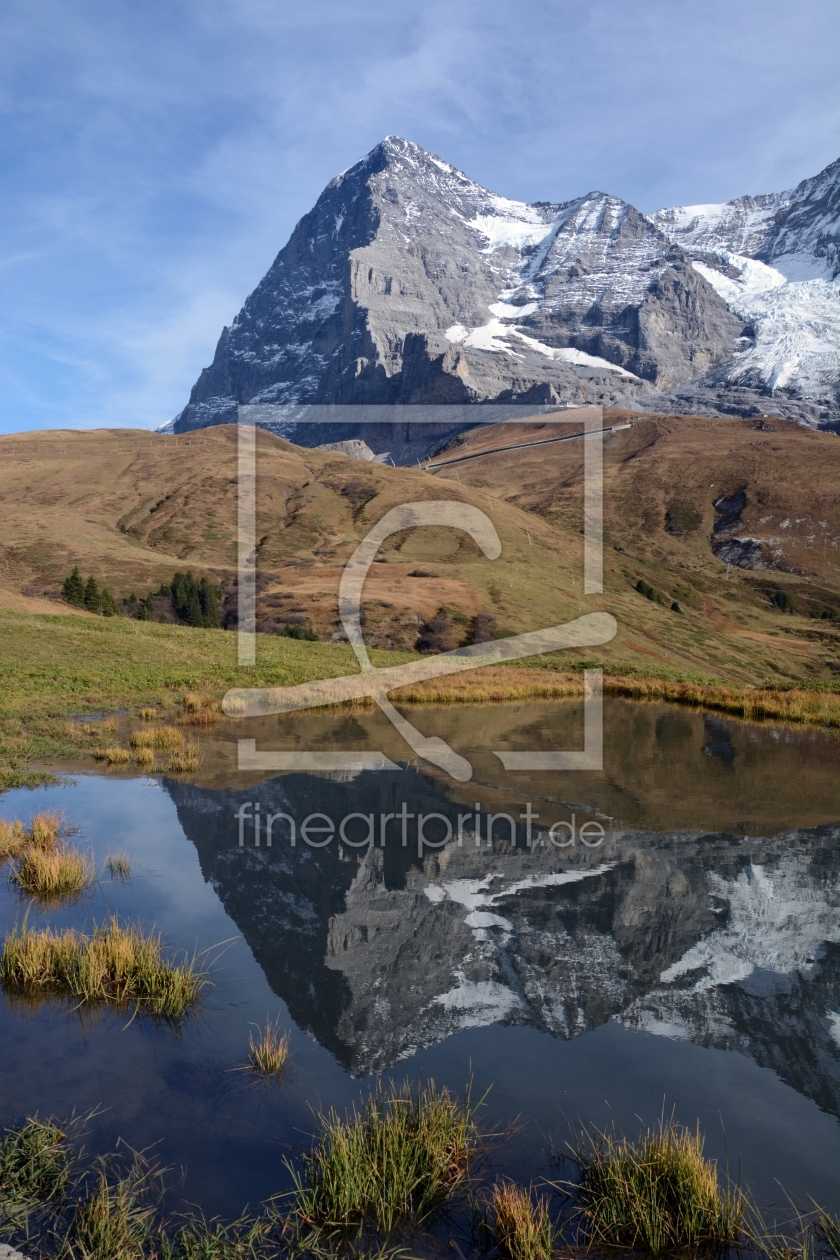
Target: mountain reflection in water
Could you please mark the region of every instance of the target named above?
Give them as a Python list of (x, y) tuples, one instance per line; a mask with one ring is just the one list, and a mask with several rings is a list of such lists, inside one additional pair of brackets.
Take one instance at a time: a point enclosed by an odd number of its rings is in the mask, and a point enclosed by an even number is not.
[[(497, 1023), (530, 1025), (568, 1041), (612, 1019), (628, 1026), (748, 1055), (826, 1110), (840, 1115), (840, 825), (794, 828), (761, 837), (712, 832), (609, 830), (600, 847), (526, 847), (525, 823), (518, 820), (515, 848), (501, 826), (491, 847), (475, 845), (473, 830), (420, 857), (413, 839), (403, 848), (398, 827), (389, 831), (386, 845), (353, 849), (334, 840), (323, 849), (289, 844), (285, 823), (276, 827), (272, 847), (254, 847), (253, 829), (246, 825), (241, 848), (236, 813), (243, 801), (259, 802), (262, 817), (282, 811), (299, 821), (317, 809), (337, 821), (351, 813), (396, 814), (405, 800), (413, 813), (442, 814), (455, 822), (460, 809), (442, 782), (410, 768), (398, 773), (363, 773), (353, 780), (288, 774), (243, 791), (166, 782), (182, 827), (196, 848), (203, 873), (240, 929), (273, 990), (287, 1003), (290, 1014), (356, 1076), (382, 1071), (460, 1030)], [(725, 774), (732, 773), (720, 730), (705, 731)]]
[[(202, 765), (189, 782), (68, 763), (60, 785), (3, 795), (0, 815), (26, 819), (36, 808), (61, 810), (102, 873), (109, 852), (125, 846), (133, 866), (129, 881), (100, 880), (88, 896), (52, 907), (28, 907), (7, 883), (0, 890), (4, 933), (22, 923), (87, 931), (107, 913), (156, 928), (169, 950), (200, 951), (214, 982), (200, 1011), (176, 1029), (97, 1008), (82, 1010), (46, 993), (35, 1003), (0, 991), (0, 1122), (97, 1110), (88, 1148), (101, 1155), (123, 1140), (185, 1174), (172, 1186), (168, 1205), (230, 1216), (290, 1187), (287, 1159), (297, 1160), (318, 1111), (359, 1106), (380, 1071), (397, 1081), (433, 1078), (457, 1092), (472, 1078), (488, 1134), (520, 1122), (493, 1157), (493, 1171), (526, 1182), (558, 1176), (553, 1157), (579, 1123), (634, 1135), (671, 1108), (682, 1123), (703, 1127), (710, 1156), (739, 1170), (764, 1206), (780, 1200), (779, 1184), (807, 1211), (811, 1198), (840, 1212), (840, 984), (840, 739), (831, 732), (744, 723), (671, 706), (606, 700), (604, 771), (506, 773), (494, 750), (581, 747), (582, 713), (579, 701), (425, 707), (410, 714), (424, 735), (441, 737), (473, 766), (473, 780), (461, 784), (423, 763), (399, 771), (330, 777), (239, 773), (236, 740), (254, 738), (258, 749), (378, 749), (400, 765), (409, 754), (391, 723), (376, 709), (227, 722), (201, 734)], [(242, 1071), (250, 1035), (273, 1019), (291, 1035), (291, 1064), (280, 1085), (261, 1086)], [(300, 825), (314, 811), (339, 823), (350, 813), (374, 815), (376, 846), (302, 843)], [(450, 820), (454, 838), (440, 849), (417, 847), (418, 813)], [(528, 803), (536, 839), (556, 822), (555, 838), (566, 842), (574, 818), (576, 845), (527, 847)], [(296, 846), (281, 819), (267, 848), (265, 818), (279, 811), (296, 820)], [(603, 844), (581, 844), (581, 825), (602, 825)], [(349, 841), (362, 841), (367, 823), (357, 816), (345, 830)], [(385, 848), (378, 846), (380, 817), (402, 813), (414, 818), (388, 820)], [(436, 843), (447, 835), (439, 818), (424, 833)], [(255, 805), (259, 804), (261, 844), (255, 848)], [(475, 804), (483, 844), (475, 848)]]

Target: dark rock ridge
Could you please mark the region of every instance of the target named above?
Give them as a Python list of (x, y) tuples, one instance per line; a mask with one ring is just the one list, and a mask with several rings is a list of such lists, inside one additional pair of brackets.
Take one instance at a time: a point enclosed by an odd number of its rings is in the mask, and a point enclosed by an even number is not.
[(700, 228), (684, 208), (647, 217), (622, 200), (597, 191), (563, 204), (514, 202), (493, 194), (410, 141), (391, 136), (328, 185), (219, 341), (213, 362), (199, 377), (187, 405), (172, 424), (177, 432), (235, 420), (238, 404), (283, 405), (292, 423), (296, 404), (466, 404), (478, 402), (593, 404), (751, 414), (773, 410), (815, 423), (835, 420), (837, 387), (800, 385), (789, 374), (780, 390), (755, 367), (740, 370), (756, 339), (754, 321), (718, 291), (723, 270), (740, 277), (738, 266), (720, 260), (721, 232), (762, 257), (817, 258), (813, 266), (836, 265), (837, 164), (793, 193), (749, 200), (752, 208), (736, 207)]

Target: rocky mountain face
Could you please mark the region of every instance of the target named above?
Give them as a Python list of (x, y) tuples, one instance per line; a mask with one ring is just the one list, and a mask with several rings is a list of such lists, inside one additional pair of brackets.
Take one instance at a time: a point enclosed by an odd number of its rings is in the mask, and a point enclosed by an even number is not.
[(447, 163), (408, 141), (391, 136), (328, 185), (218, 343), (213, 364), (202, 372), (187, 405), (171, 425), (179, 432), (234, 420), (239, 403), (283, 405), (291, 422), (298, 404), (465, 404), (485, 401), (622, 405), (638, 409), (761, 414), (770, 410), (817, 424), (840, 422), (840, 288), (837, 281), (840, 161), (789, 193), (739, 199), (724, 206), (682, 207), (647, 217), (617, 197), (595, 192), (563, 204), (514, 202), (488, 191)]
[[(181, 825), (196, 847), (201, 867), (292, 1016), (357, 1077), (381, 1071), (460, 1030), (498, 1023), (530, 1025), (563, 1039), (576, 1038), (612, 1019), (652, 1033), (744, 1053), (834, 1114), (840, 1114), (840, 870), (837, 826), (797, 830), (763, 838), (727, 834), (612, 832), (600, 848), (559, 850), (545, 840), (529, 848), (522, 823), (513, 846), (503, 827), (490, 847), (466, 827), (463, 838), (419, 859), (413, 846), (401, 847), (398, 829), (385, 847), (292, 847), (281, 821), (272, 848), (254, 847), (251, 831), (240, 849), (234, 817), (241, 793), (169, 783)], [(407, 799), (413, 811), (451, 815), (453, 805), (428, 778), (409, 768), (398, 774), (360, 775), (351, 781), (298, 774), (272, 780), (248, 793), (265, 816), (281, 811), (300, 820), (316, 805), (332, 819), (357, 810), (393, 815)]]

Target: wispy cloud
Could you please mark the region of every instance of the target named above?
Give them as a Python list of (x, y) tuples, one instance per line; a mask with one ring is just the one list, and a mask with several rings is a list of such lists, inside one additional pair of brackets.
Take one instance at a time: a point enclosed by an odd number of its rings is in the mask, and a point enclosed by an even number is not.
[(7, 0), (0, 44), (0, 161), (3, 169), (0, 332), (1, 430), (61, 425), (159, 424), (181, 408), (200, 369), (211, 359), (216, 339), (327, 181), (388, 133), (408, 135), (495, 190), (524, 199), (564, 199), (597, 187), (623, 196), (645, 209), (788, 187), (836, 157), (838, 9), (830, 0), (742, 0), (738, 7), (725, 0), (593, 0), (585, 6), (569, 0), (429, 0), (393, 5), (384, 0), (313, 0), (297, 7), (263, 0), (149, 0), (139, 7), (124, 0)]

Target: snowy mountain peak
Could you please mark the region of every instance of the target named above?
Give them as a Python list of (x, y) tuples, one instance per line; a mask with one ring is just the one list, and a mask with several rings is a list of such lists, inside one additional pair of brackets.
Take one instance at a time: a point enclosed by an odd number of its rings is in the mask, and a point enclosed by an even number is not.
[(219, 341), (214, 362), (202, 374), (175, 425), (178, 430), (235, 419), (238, 403), (403, 403), (484, 401), (561, 401), (754, 414), (773, 409), (813, 423), (839, 421), (838, 198), (840, 161), (788, 192), (661, 211), (649, 218), (616, 196), (596, 191), (564, 203), (524, 203), (490, 191), (438, 156), (399, 136), (389, 136), (329, 183)]
[(826, 410), (835, 410), (840, 375), (840, 159), (814, 177), (801, 181), (794, 190), (755, 197), (745, 196), (721, 205), (687, 206), (658, 211), (651, 221), (692, 256), (695, 268), (749, 327), (752, 343), (737, 355), (721, 377), (728, 383), (760, 389), (774, 395), (780, 392), (822, 401)]

